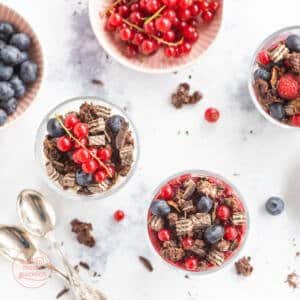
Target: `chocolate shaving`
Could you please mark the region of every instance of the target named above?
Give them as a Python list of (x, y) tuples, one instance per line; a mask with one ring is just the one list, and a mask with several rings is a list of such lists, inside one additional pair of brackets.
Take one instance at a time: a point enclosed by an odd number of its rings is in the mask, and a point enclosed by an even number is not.
[(69, 288), (66, 287), (58, 293), (56, 297), (56, 299), (59, 299), (60, 298), (69, 292)]
[(91, 232), (93, 229), (92, 224), (79, 221), (78, 219), (74, 219), (71, 223), (72, 228), (72, 232), (73, 232), (77, 234), (77, 239), (79, 243), (89, 247), (94, 247), (96, 243), (95, 239), (94, 238), (91, 233)]
[(154, 270), (152, 265), (150, 261), (146, 258), (142, 256), (139, 256), (139, 259), (144, 266), (149, 272), (153, 272), (153, 270)]
[(87, 270), (90, 270), (90, 267), (88, 263), (81, 261), (79, 262), (79, 266), (80, 266)]
[(103, 86), (104, 85), (102, 81), (98, 79), (93, 79), (91, 80), (92, 84)]

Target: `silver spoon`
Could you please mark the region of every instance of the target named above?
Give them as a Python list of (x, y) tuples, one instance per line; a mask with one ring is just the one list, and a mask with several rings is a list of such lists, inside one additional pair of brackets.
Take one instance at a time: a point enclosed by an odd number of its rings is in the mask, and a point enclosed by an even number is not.
[[(28, 235), (26, 231), (21, 228), (16, 226), (0, 225), (0, 254), (8, 260), (14, 262), (18, 262), (22, 263), (27, 262), (31, 262), (34, 257), (38, 252), (37, 248)], [(68, 281), (68, 277), (59, 270), (56, 267), (49, 263), (44, 266), (58, 275), (64, 279)]]
[(38, 237), (43, 237), (49, 240), (53, 246), (58, 252), (61, 257), (69, 278), (72, 289), (77, 299), (98, 300), (106, 300), (106, 297), (102, 295), (99, 291), (86, 285), (81, 279), (68, 260), (63, 252), (61, 245), (56, 240), (53, 233), (56, 223), (56, 219), (54, 209), (42, 194), (34, 190), (24, 190), (19, 194), (17, 202), (17, 212), (24, 228), (31, 234)]

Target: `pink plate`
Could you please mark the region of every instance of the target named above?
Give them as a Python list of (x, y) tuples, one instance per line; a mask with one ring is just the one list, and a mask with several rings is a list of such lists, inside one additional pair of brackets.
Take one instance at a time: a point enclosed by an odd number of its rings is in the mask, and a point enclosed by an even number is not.
[(89, 12), (91, 24), (94, 32), (99, 42), (110, 56), (114, 57), (119, 62), (124, 65), (135, 70), (150, 73), (166, 73), (175, 71), (194, 64), (201, 55), (211, 45), (220, 29), (222, 19), (223, 5), (224, 0), (220, 0), (221, 6), (211, 23), (206, 25), (201, 25), (199, 33), (199, 39), (193, 46), (191, 53), (187, 56), (180, 58), (174, 58), (172, 59), (165, 57), (163, 51), (159, 51), (154, 55), (142, 59), (140, 58), (127, 58), (122, 52), (124, 47), (123, 43), (115, 40), (112, 35), (104, 30), (104, 27), (106, 19), (105, 17), (100, 17), (99, 13), (104, 12), (111, 0), (89, 0)]
[(29, 54), (31, 59), (38, 65), (38, 78), (36, 82), (29, 86), (27, 86), (27, 91), (25, 95), (19, 100), (19, 104), (17, 110), (14, 114), (10, 116), (5, 124), (0, 129), (2, 129), (8, 126), (22, 114), (30, 105), (33, 101), (36, 96), (39, 89), (42, 81), (44, 68), (44, 64), (41, 46), (36, 35), (25, 19), (12, 9), (0, 3), (0, 22), (8, 22), (12, 24), (18, 31), (27, 33), (31, 37), (32, 41), (31, 49)]

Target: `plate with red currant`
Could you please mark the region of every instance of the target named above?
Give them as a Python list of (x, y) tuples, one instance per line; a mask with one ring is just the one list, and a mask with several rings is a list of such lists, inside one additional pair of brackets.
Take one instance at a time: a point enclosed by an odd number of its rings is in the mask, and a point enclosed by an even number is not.
[(255, 104), (259, 111), (270, 121), (284, 128), (296, 128), (300, 127), (300, 27), (289, 27), (276, 32), (267, 38), (259, 47), (254, 56), (251, 72), (251, 78), (249, 82), (250, 93)]
[(222, 18), (223, 0), (119, 0), (89, 0), (89, 10), (90, 18), (93, 30), (99, 42), (109, 54), (122, 64), (135, 70), (152, 73), (164, 73), (174, 71), (193, 64), (210, 45), (214, 40), (220, 28)]
[(72, 198), (93, 198), (97, 199), (106, 197), (118, 190), (131, 178), (138, 158), (138, 145), (136, 132), (133, 124), (123, 111), (116, 106), (104, 100), (90, 97), (82, 97), (69, 100), (59, 105), (49, 112), (38, 129), (35, 148), (36, 160), (47, 183), (57, 191)]
[(147, 220), (147, 228), (151, 247), (163, 260), (175, 268), (196, 273), (206, 273), (219, 270), (234, 259), (242, 248), (247, 237), (249, 226), (249, 217), (245, 203), (241, 195), (232, 184), (220, 176), (206, 171), (187, 171), (175, 175), (166, 180), (156, 189), (148, 211)]

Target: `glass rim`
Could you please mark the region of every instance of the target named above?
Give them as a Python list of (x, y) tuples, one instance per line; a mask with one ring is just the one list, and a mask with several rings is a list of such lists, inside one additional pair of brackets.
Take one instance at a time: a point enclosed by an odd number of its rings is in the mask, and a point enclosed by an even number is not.
[(250, 95), (252, 101), (256, 108), (261, 114), (263, 117), (273, 124), (285, 129), (294, 130), (296, 130), (295, 131), (300, 129), (300, 127), (285, 124), (275, 119), (268, 114), (262, 107), (256, 96), (253, 85), (253, 74), (254, 68), (256, 64), (256, 59), (258, 54), (263, 47), (274, 38), (275, 38), (279, 35), (288, 31), (295, 30), (299, 30), (300, 32), (300, 25), (292, 25), (294, 26), (290, 26), (282, 28), (274, 32), (266, 37), (263, 41), (259, 43), (258, 47), (255, 48), (254, 54), (251, 60), (250, 71), (248, 83), (248, 88)]
[[(60, 195), (69, 199), (76, 200), (82, 200), (87, 201), (104, 199), (109, 197), (116, 193), (127, 184), (136, 172), (140, 154), (140, 149), (139, 138), (137, 130), (134, 124), (131, 119), (125, 111), (117, 105), (108, 100), (104, 99), (104, 96), (84, 96), (82, 97), (74, 97), (70, 99), (64, 101), (53, 107), (43, 118), (37, 130), (35, 138), (34, 152), (35, 156), (35, 162), (39, 170), (40, 174), (44, 181), (51, 189), (55, 191)], [(46, 136), (43, 133), (43, 128), (46, 124), (47, 120), (58, 110), (64, 106), (73, 102), (82, 100), (82, 103), (86, 101), (90, 101), (95, 102), (99, 101), (119, 111), (125, 118), (130, 124), (130, 128), (134, 134), (135, 148), (135, 158), (133, 163), (129, 172), (122, 182), (114, 188), (110, 189), (105, 192), (93, 194), (92, 195), (78, 194), (75, 192), (69, 192), (56, 184), (45, 172), (43, 162), (40, 158), (39, 152), (43, 150), (40, 148), (41, 144), (41, 140)]]
[[(250, 228), (250, 217), (248, 207), (245, 200), (243, 196), (233, 183), (219, 174), (214, 172), (205, 170), (197, 169), (188, 169), (188, 170), (177, 172), (163, 180), (156, 188), (152, 190), (151, 195), (151, 199), (148, 207), (146, 213), (146, 228), (145, 232), (147, 237), (147, 242), (153, 253), (162, 261), (164, 265), (168, 266), (170, 269), (177, 270), (183, 273), (187, 273), (190, 275), (196, 275), (194, 276), (202, 275), (206, 275), (214, 273), (219, 271), (223, 269), (232, 263), (232, 262), (244, 248), (245, 244), (248, 239)], [(246, 214), (247, 220), (247, 229), (244, 235), (244, 239), (238, 249), (234, 252), (232, 256), (228, 259), (220, 266), (215, 267), (202, 271), (190, 271), (173, 265), (164, 259), (158, 252), (153, 245), (150, 238), (148, 230), (148, 215), (151, 204), (156, 195), (161, 188), (163, 186), (171, 180), (186, 174), (191, 174), (209, 176), (219, 179), (230, 186), (234, 191), (243, 205)]]

